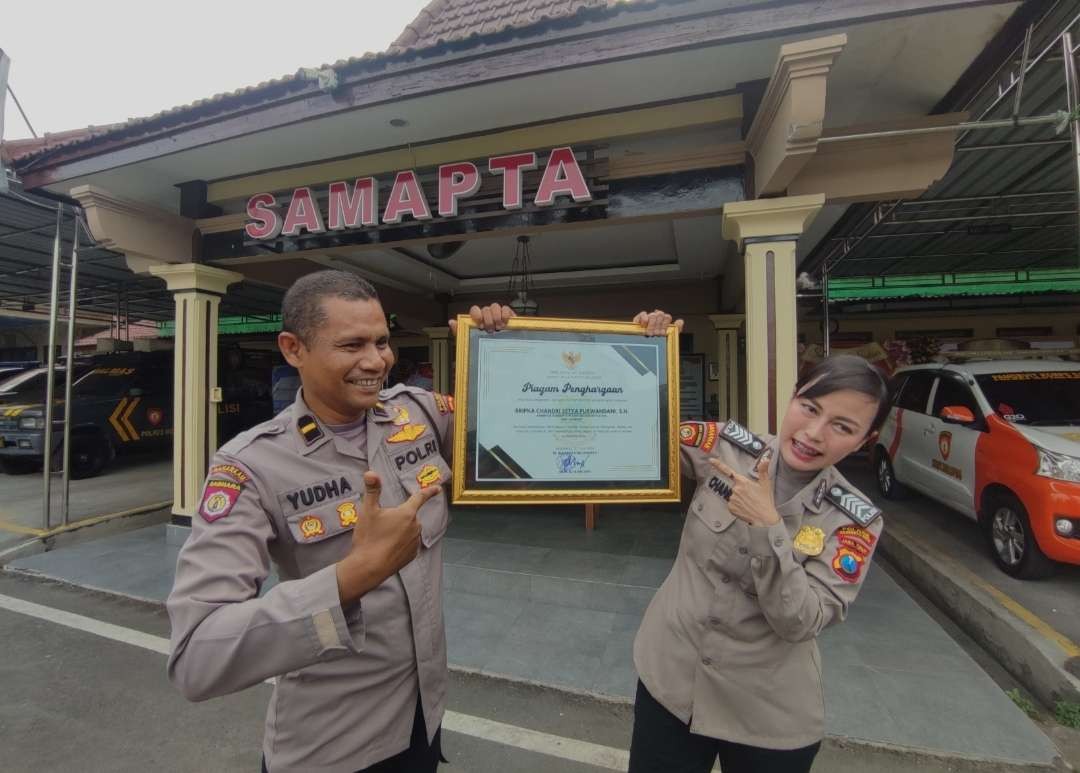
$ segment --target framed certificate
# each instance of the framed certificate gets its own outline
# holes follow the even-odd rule
[[[672,325],[664,336],[646,337],[638,324],[600,321],[514,317],[503,332],[487,333],[476,326],[468,315],[460,315],[457,321],[453,501],[477,504],[533,503],[675,502],[680,500],[678,444],[679,396],[678,332]]]

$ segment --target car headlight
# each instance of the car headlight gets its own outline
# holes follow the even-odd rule
[[[45,422],[43,417],[24,417],[19,420],[18,426],[20,430],[35,430],[44,428]]]
[[[1044,477],[1065,481],[1080,483],[1080,458],[1059,453],[1036,447],[1039,459],[1037,474]]]

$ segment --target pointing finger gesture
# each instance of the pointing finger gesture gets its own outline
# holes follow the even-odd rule
[[[750,525],[765,527],[773,525],[781,520],[775,506],[772,481],[769,471],[771,454],[767,451],[755,462],[754,471],[756,478],[751,478],[736,472],[724,462],[716,458],[709,458],[709,464],[732,481],[732,492],[728,500],[728,507],[731,513]]]

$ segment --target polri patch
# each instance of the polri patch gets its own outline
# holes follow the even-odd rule
[[[225,517],[231,512],[243,489],[243,484],[232,480],[211,479],[207,483],[204,490],[199,509],[200,515],[208,524]]]
[[[828,489],[827,496],[828,500],[863,528],[870,525],[883,514],[881,510],[852,491],[838,484],[832,484]]]
[[[725,439],[748,454],[757,457],[767,448],[765,442],[734,420],[729,420],[724,426],[720,434]]]

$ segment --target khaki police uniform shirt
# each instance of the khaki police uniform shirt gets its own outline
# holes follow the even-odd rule
[[[416,559],[353,605],[341,608],[334,565],[348,553],[364,490],[362,475],[369,468],[381,476],[383,507],[398,505],[422,486],[448,484],[453,415],[449,398],[401,385],[381,394],[381,406],[367,412],[366,448],[359,448],[322,427],[299,393],[294,404],[279,415],[229,441],[214,457],[190,536],[179,555],[174,588],[167,602],[172,628],[168,675],[188,699],[201,700],[237,691],[277,676],[266,720],[263,753],[270,772],[351,773],[407,749],[419,691],[430,742],[442,719],[447,685],[446,647],[442,607],[442,539],[448,524],[446,493],[429,500],[419,511],[422,546]],[[260,597],[273,561],[281,581]]]
[[[782,521],[770,527],[751,527],[730,513],[724,495],[730,482],[706,461],[715,456],[736,471],[749,476],[763,448],[772,448],[770,472],[774,477],[778,458],[775,438],[755,437],[736,423],[684,422],[680,429],[683,474],[697,481],[674,566],[647,609],[635,641],[634,658],[639,677],[652,696],[698,734],[763,748],[792,749],[814,744],[825,736],[821,660],[815,637],[826,627],[843,620],[862,583],[883,527],[879,512],[832,467],[825,469],[788,502],[777,505]]]

